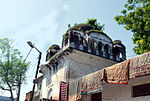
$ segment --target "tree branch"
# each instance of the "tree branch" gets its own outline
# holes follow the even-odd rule
[[[10,89],[7,89],[1,86],[0,87],[3,91],[4,90],[10,91]]]
[[[11,86],[18,86],[18,84],[14,84]]]

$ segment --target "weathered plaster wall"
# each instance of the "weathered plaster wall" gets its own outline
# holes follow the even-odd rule
[[[81,51],[74,50],[73,52],[66,56],[63,56],[63,57],[58,63],[57,67],[54,67],[58,69],[56,70],[55,68],[55,71],[53,65],[51,68],[51,72],[49,68],[45,67],[45,69],[43,69],[44,75],[43,73],[42,90],[42,98],[50,98],[51,95],[53,99],[58,100],[59,96],[60,82],[63,81],[70,82],[68,81],[73,80],[86,75],[90,73],[94,72],[105,67],[111,66],[117,62],[110,60],[106,59],[90,54],[81,52]]]
[[[67,64],[65,57],[63,57],[65,58],[60,60],[58,65],[56,67],[52,65],[51,64],[49,68],[45,66],[45,67],[41,69],[43,73],[42,88],[41,90],[42,94],[41,93],[42,97],[40,98],[46,98],[50,99],[51,95],[54,100],[58,100],[59,96],[59,92],[60,82],[62,81],[66,81],[66,67],[67,69],[66,62]],[[50,68],[52,69],[49,69]]]
[[[105,67],[111,66],[112,65],[116,63],[115,61],[110,60],[99,57],[86,53],[85,53],[78,51],[73,51],[72,53],[65,57],[64,56],[64,61],[60,62],[61,63],[58,63],[62,65],[58,65],[58,70],[55,74],[54,73],[51,77],[53,85],[52,90],[53,88],[52,93],[52,95],[53,99],[58,100],[59,96],[59,87],[60,81],[64,81],[69,82],[67,81],[73,80],[86,75],[90,73],[94,72]]]
[[[42,94],[41,94],[40,98],[47,98],[47,93],[48,93],[47,89],[47,85],[46,87],[48,81],[47,80],[49,79],[48,75],[50,72],[49,68],[45,67],[43,71],[44,73],[42,82],[41,91]]]
[[[72,54],[69,54],[68,58],[67,58],[69,62],[67,70],[68,70],[67,72],[70,80],[76,79],[80,77],[84,76],[88,74],[104,68],[112,65],[117,63],[117,62],[107,59],[93,55],[92,54],[84,53],[80,51],[75,50]]]
[[[60,81],[61,82],[62,81],[66,81],[65,76],[66,70],[65,69],[67,68],[61,68],[57,73],[52,76],[52,81],[53,85],[52,90],[52,98],[57,100],[59,97]]]
[[[150,83],[150,76],[143,76],[145,77],[140,77],[130,80],[128,85],[124,85],[110,84],[104,84],[104,90],[102,92],[102,99],[103,97],[102,101],[150,101],[150,96],[133,97],[132,96],[132,88],[133,86],[147,83]]]

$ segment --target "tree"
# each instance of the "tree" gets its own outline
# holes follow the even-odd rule
[[[26,76],[26,72],[28,68],[29,64],[29,62],[25,62],[22,55],[21,54],[18,49],[15,49],[12,45],[13,41],[12,41],[7,38],[3,38],[5,39],[0,39],[0,88],[3,90],[9,91],[11,95],[11,100],[14,101],[14,96],[13,92],[14,90],[18,90],[18,94],[19,93],[17,97],[19,97],[21,84],[25,81]],[[19,101],[19,99],[17,100]]]
[[[124,5],[125,7],[126,8],[121,11],[122,15],[119,15],[115,17],[115,19],[119,25],[124,25],[124,28],[127,30],[131,30],[129,31],[133,32],[133,39],[132,37],[133,42],[135,45],[135,47],[133,49],[136,54],[140,54],[144,53],[148,51],[150,51],[150,0],[127,0],[127,4]]]

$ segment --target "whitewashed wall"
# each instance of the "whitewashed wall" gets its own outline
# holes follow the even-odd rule
[[[54,100],[58,100],[59,96],[59,92],[60,82],[63,81],[70,82],[68,81],[73,80],[86,75],[90,73],[94,72],[103,68],[106,67],[110,66],[116,63],[115,61],[110,60],[106,59],[90,54],[75,50],[73,52],[68,55],[63,57],[64,58],[60,60],[58,64],[56,72],[55,70],[54,72],[53,67],[51,67],[51,74],[49,68],[45,67],[42,69],[44,73],[43,73],[42,90],[42,98],[50,98],[51,95]]]
[[[71,80],[76,79],[80,77],[84,76],[88,74],[104,68],[112,65],[116,63],[117,63],[117,62],[107,59],[100,57],[90,54],[75,50],[74,52],[73,50],[73,53],[69,55],[67,59],[68,59],[69,63],[68,61],[69,65],[68,63],[69,68],[68,66],[67,71],[68,69],[67,74],[68,72],[67,76],[71,77],[69,79]]]
[[[48,94],[46,83],[47,83],[46,79],[47,81],[49,79],[48,75],[50,71],[49,68],[45,67],[44,69],[43,67],[43,71],[44,73],[42,83],[41,89],[41,93],[40,96],[41,94],[40,98],[47,98],[47,92]]]
[[[112,84],[104,84],[104,90],[102,92],[102,96],[103,100],[101,101],[150,101],[150,96],[133,97],[132,96],[132,87],[138,85],[149,83],[150,83],[150,76],[143,76],[145,77],[140,77],[130,80],[128,85],[124,85]]]

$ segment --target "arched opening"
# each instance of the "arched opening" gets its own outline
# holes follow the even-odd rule
[[[47,52],[46,57],[46,61],[48,61],[49,60],[51,55],[50,56],[50,52]]]
[[[80,36],[80,43],[78,44],[83,45],[83,38],[84,40],[83,36]]]
[[[77,33],[75,31],[74,36],[74,38],[73,41],[76,49],[77,48],[78,50],[79,46],[79,37]]]
[[[96,50],[97,44],[94,40],[91,40],[90,44],[91,52],[94,54],[96,54]]]
[[[108,51],[109,45],[107,43],[104,47],[105,57],[108,58],[109,56]]]
[[[113,47],[113,56],[115,60],[117,57],[119,57],[120,51],[119,47]]]
[[[104,55],[103,54],[102,49],[103,45],[102,42],[98,42],[98,51],[100,56]]]
[[[48,92],[47,98],[48,97],[50,100],[52,97],[52,88],[50,88]]]
[[[86,40],[84,38],[83,43],[83,51],[87,51],[86,52],[88,51],[88,45]]]
[[[126,52],[124,46],[122,49],[122,57],[125,61],[126,59]]]
[[[120,53],[119,58],[120,56],[121,61],[126,60],[125,48],[123,47],[120,48]]]
[[[65,46],[68,42],[68,34],[66,34],[64,42],[66,43],[64,44]]]
[[[73,42],[73,38],[74,40],[73,36],[74,37],[72,29],[69,33],[69,38],[70,42]]]

